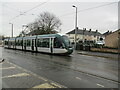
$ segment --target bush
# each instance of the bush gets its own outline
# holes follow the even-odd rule
[[[117,48],[105,46],[102,48],[114,49],[119,49]]]
[[[103,46],[101,45],[95,44],[91,47],[96,48],[101,48]]]

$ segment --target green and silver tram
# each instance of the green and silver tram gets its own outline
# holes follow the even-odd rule
[[[38,35],[23,37],[17,37],[13,39],[14,38],[6,39],[4,40],[5,44],[4,47],[9,48],[24,50],[31,51],[41,52],[55,54],[59,54],[68,55],[72,53],[73,52],[73,48],[72,47],[69,39],[67,38],[69,37],[58,35],[60,34],[49,34],[45,35]],[[14,43],[10,45],[12,46],[9,46],[9,42],[10,44],[11,42]]]

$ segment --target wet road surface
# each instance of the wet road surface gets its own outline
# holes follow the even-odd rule
[[[117,84],[118,78],[118,65],[117,61],[105,59],[105,58],[96,57],[81,55],[77,54],[77,52],[74,52],[72,55],[68,56],[58,56],[45,54],[29,52],[22,51],[16,50],[3,49],[3,58],[4,58],[10,62],[11,62],[36,74],[44,77],[51,80],[56,82],[69,88],[118,88],[118,82]]]

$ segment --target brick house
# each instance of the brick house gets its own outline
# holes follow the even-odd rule
[[[120,29],[118,30],[117,30],[105,36],[105,41],[104,39],[105,43],[105,46],[114,48],[118,48],[118,41],[119,37],[118,39],[119,35],[120,34],[118,34]]]

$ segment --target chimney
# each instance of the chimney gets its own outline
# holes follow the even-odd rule
[[[99,30],[96,30],[96,34],[98,31]]]
[[[89,32],[91,32],[91,29],[89,29]]]
[[[86,30],[86,28],[83,28],[83,32],[87,31]]]

